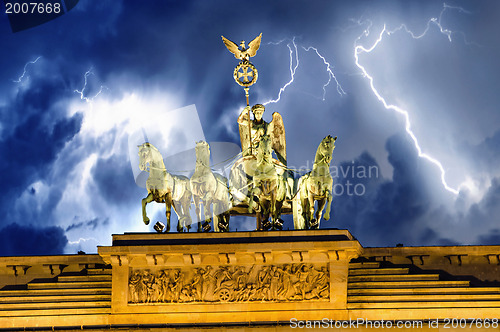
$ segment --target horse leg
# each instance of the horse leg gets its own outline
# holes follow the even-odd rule
[[[264,230],[268,230],[272,229],[272,215],[271,211],[272,209],[271,205],[272,203],[271,199],[267,200],[267,199],[260,204],[261,208],[262,220],[262,229]]]
[[[186,227],[187,233],[190,230],[192,221],[191,218],[190,213],[191,195],[185,195],[185,196],[181,202],[181,204],[183,212],[183,226]]]
[[[284,200],[284,198],[282,199],[277,199],[276,204],[274,222],[274,229],[277,230],[282,230],[283,225],[284,221],[280,218],[281,216],[281,212]]]
[[[221,221],[221,217],[220,210],[221,210],[220,203],[214,201],[213,206],[213,220],[214,232],[220,232],[220,230],[219,225]]]
[[[201,232],[201,206],[200,208],[201,201],[199,196],[195,195],[193,195],[193,198],[195,207],[195,211],[197,219],[197,231],[200,232]]]
[[[229,214],[230,204],[228,197],[226,193],[224,193],[224,194],[221,198],[218,204],[218,225],[220,232],[224,232],[229,230],[229,222],[228,218]]]
[[[173,201],[172,204],[174,211],[177,215],[178,219],[177,230],[177,232],[182,232],[184,231],[183,226],[183,216],[181,204],[179,201]]]
[[[167,223],[166,232],[169,232],[170,228],[171,207],[172,203],[172,197],[171,193],[167,193],[165,197],[166,213]]]
[[[315,201],[314,200],[314,195],[310,190],[307,198],[309,205],[309,211],[310,221],[308,227],[310,229],[316,228],[315,227],[315,225],[318,221],[315,219],[313,219],[314,215],[314,209],[315,211],[314,205]]]
[[[221,199],[217,205],[218,207],[218,227],[220,232],[225,232],[229,230],[229,211],[230,207],[229,204],[229,200],[226,196]]]
[[[273,230],[277,229],[275,227],[275,221],[277,217],[276,212],[276,190],[277,190],[276,186],[272,186],[274,187],[271,187],[270,197],[271,195],[270,202],[270,210],[269,208],[271,223],[271,229]]]
[[[316,213],[317,227],[315,228],[319,228],[319,226],[322,215],[323,210],[327,202],[327,199],[325,198],[321,198],[323,199],[318,200],[318,205]]]
[[[254,203],[253,199],[254,195],[255,186],[252,186],[249,191],[248,194],[249,201],[248,206],[248,211],[249,213],[253,213],[253,207]]]
[[[212,221],[210,208],[211,206],[211,200],[207,198],[203,201],[204,216],[203,231],[207,232],[210,231],[211,227],[210,223]]]
[[[259,231],[263,230],[262,227],[262,217],[261,215],[262,211],[262,207],[260,211],[261,212],[257,212],[256,219],[256,230]]]
[[[224,211],[223,216],[224,224],[225,226],[223,231],[226,232],[230,231],[229,230],[229,226],[230,214],[229,209],[228,209]]]
[[[331,203],[332,199],[332,195],[330,191],[328,189],[326,192],[326,210],[324,216],[325,221],[330,219]]]
[[[151,202],[153,201],[153,194],[151,193],[149,193],[147,197],[143,199],[142,200],[142,211],[143,221],[145,225],[148,225],[150,223],[150,219],[147,217],[146,210],[146,205]]]
[[[310,216],[309,215],[309,202],[307,197],[301,197],[300,202],[301,200],[302,211],[302,215],[304,219],[304,229],[308,229],[309,227]]]

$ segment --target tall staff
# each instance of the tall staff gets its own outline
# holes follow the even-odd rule
[[[233,73],[233,76],[237,84],[243,87],[245,92],[247,106],[249,106],[249,87],[254,84],[255,84],[258,78],[258,72],[254,65],[249,62],[249,58],[255,56],[258,49],[259,49],[261,41],[262,33],[248,44],[248,49],[245,45],[245,41],[241,41],[240,46],[221,35],[222,39],[229,51],[235,55],[236,59],[240,60]],[[250,142],[250,154],[252,154],[251,131],[251,125],[250,112],[248,112],[248,126]]]

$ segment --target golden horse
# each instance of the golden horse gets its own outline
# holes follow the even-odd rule
[[[259,209],[257,213],[257,230],[281,229],[284,221],[280,219],[281,213],[281,209],[286,198],[287,186],[284,176],[279,174],[276,170],[275,164],[272,160],[272,143],[269,136],[263,135],[260,141],[256,153],[255,169],[253,170],[251,186],[249,193],[249,213],[253,213],[254,198],[256,198],[258,203]]]
[[[190,184],[198,220],[198,231],[201,231],[201,219],[205,220],[203,227],[203,231],[209,231],[211,227],[210,224],[211,218],[210,207],[213,206],[213,216],[214,232],[229,231],[229,211],[230,207],[228,186],[228,182],[226,178],[220,174],[214,173],[210,167],[210,149],[209,144],[203,141],[196,142],[195,150],[196,154],[196,165],[194,173],[190,179]],[[201,203],[203,203],[204,215],[203,219],[201,215]]]
[[[317,229],[319,226],[323,210],[326,206],[324,217],[325,220],[329,220],[331,207],[333,179],[329,169],[335,144],[337,137],[334,138],[328,134],[321,142],[317,150],[312,171],[306,174],[299,179],[298,188],[298,192],[294,200],[295,207],[294,210],[294,223],[295,229]],[[318,202],[316,210],[314,205],[316,201]]]
[[[188,178],[184,176],[178,176],[169,174],[165,167],[162,156],[156,147],[149,143],[144,143],[139,146],[139,152],[140,162],[139,166],[140,170],[149,172],[149,176],[146,182],[148,193],[147,197],[142,200],[142,214],[144,223],[148,225],[150,221],[146,213],[146,205],[153,201],[160,203],[165,203],[166,207],[167,226],[166,231],[170,231],[170,218],[172,205],[178,217],[177,231],[181,232],[184,227],[189,228],[191,223],[189,211],[192,195],[190,189],[190,183]]]

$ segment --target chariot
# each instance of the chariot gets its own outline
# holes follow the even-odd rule
[[[256,230],[281,230],[283,225],[282,214],[293,214],[294,225],[295,229],[317,229],[326,206],[324,219],[329,220],[333,180],[329,169],[336,138],[329,135],[324,138],[317,149],[313,169],[302,177],[287,166],[285,130],[282,117],[278,112],[273,113],[271,122],[267,122],[262,118],[266,106],[259,104],[249,107],[249,87],[257,81],[257,69],[249,62],[249,58],[255,55],[260,45],[261,34],[249,43],[248,49],[243,42],[239,46],[223,37],[224,44],[241,61],[235,69],[234,78],[239,85],[244,87],[247,103],[237,120],[239,128],[242,152],[240,156],[230,167],[229,179],[213,171],[210,166],[210,147],[205,141],[198,142],[196,148],[196,166],[191,178],[171,175],[166,169],[158,150],[148,142],[141,145],[139,153],[141,170],[147,170],[150,174],[147,182],[148,196],[142,200],[143,222],[149,223],[145,208],[146,204],[152,201],[166,204],[167,232],[170,228],[170,211],[172,206],[179,217],[178,231],[190,230],[191,224],[189,209],[193,198],[199,231],[210,231],[212,219],[214,231],[229,231],[229,215],[256,216]],[[253,120],[249,113],[253,112]]]

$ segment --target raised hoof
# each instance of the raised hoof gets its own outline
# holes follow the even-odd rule
[[[149,225],[150,221],[151,220],[147,217],[146,216],[143,220],[143,221],[145,225]]]

